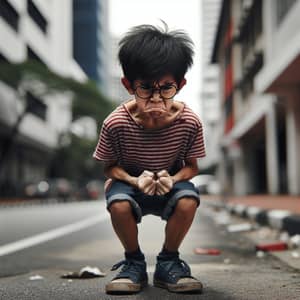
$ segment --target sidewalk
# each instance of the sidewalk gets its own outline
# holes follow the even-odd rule
[[[275,196],[271,195],[258,195],[236,196],[229,196],[225,199],[220,197],[203,195],[202,199],[214,206],[223,207],[232,213],[255,221],[263,225],[268,225],[273,228],[283,231],[287,231],[291,235],[300,234],[300,196],[278,195]]]
[[[269,210],[271,209],[282,210],[287,210],[295,214],[300,214],[300,196],[292,196],[284,195],[280,196],[264,195],[251,195],[247,196],[243,196],[229,197],[226,200],[227,203],[234,204],[242,204],[248,206],[254,206]]]

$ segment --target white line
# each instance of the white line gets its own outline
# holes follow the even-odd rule
[[[0,256],[6,255],[40,244],[57,238],[92,226],[109,218],[108,213],[102,213],[104,214],[89,217],[80,221],[63,226],[43,233],[35,235],[31,237],[25,238],[18,241],[7,244],[0,247]]]

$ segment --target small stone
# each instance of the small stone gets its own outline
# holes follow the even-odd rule
[[[265,253],[262,251],[258,251],[257,250],[256,255],[258,258],[262,258],[265,257]]]
[[[228,258],[225,258],[224,261],[225,264],[228,264],[232,261]]]
[[[45,278],[39,275],[32,275],[34,276],[30,276],[29,279],[30,280],[32,281],[37,280],[42,280]]]

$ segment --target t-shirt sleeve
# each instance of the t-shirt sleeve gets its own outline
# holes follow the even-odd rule
[[[193,136],[192,138],[191,136],[191,142],[188,149],[186,156],[186,158],[200,158],[205,157],[206,153],[205,152],[205,147],[203,133],[203,128],[201,123],[200,122],[196,128],[195,127],[195,132]]]
[[[94,158],[101,161],[111,161],[116,160],[116,154],[114,150],[112,133],[110,131],[107,125],[104,123],[101,130],[96,148],[93,154],[93,158]]]

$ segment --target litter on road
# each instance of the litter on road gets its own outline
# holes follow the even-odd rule
[[[217,249],[213,248],[195,248],[194,251],[195,254],[204,255],[220,255],[221,253],[221,251]]]
[[[262,258],[265,257],[265,252],[263,251],[258,251],[257,250],[256,255],[258,258]]]
[[[295,251],[294,250],[291,254],[292,257],[297,259],[298,257],[299,259],[300,255],[299,252]]]
[[[279,242],[267,243],[257,244],[255,247],[257,251],[276,251],[283,251],[288,249],[288,244],[286,242],[278,241]]]
[[[223,262],[226,264],[228,264],[232,261],[228,258],[225,258]]]
[[[32,275],[34,276],[30,276],[29,279],[30,280],[32,281],[37,280],[42,280],[45,278],[39,275]]]
[[[107,275],[101,271],[100,270],[99,268],[95,267],[85,266],[87,267],[84,267],[77,272],[69,272],[65,274],[62,275],[61,278],[73,279],[78,278],[88,279],[87,278],[103,277]]]
[[[241,224],[236,224],[228,225],[227,227],[227,231],[232,233],[237,232],[241,232],[250,231],[258,228],[254,224],[248,223],[239,223]]]
[[[298,234],[293,236],[290,238],[290,240],[291,246],[295,248],[300,247],[300,235]]]

